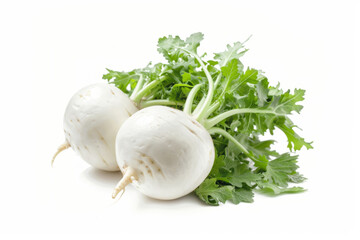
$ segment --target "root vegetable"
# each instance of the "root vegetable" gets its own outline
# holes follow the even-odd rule
[[[115,141],[116,135],[122,123],[138,110],[134,103],[120,90],[114,86],[106,83],[98,83],[83,88],[72,97],[66,109],[64,117],[64,123],[65,143],[59,147],[59,149],[54,156],[52,163],[54,162],[56,156],[62,151],[69,147],[82,156],[80,157],[94,167],[102,170],[111,171],[118,171],[119,168],[116,162],[115,151]]]
[[[126,120],[117,135],[116,142],[116,154],[118,163],[124,175],[123,179],[119,183],[113,195],[114,198],[129,183],[133,182],[137,189],[144,194],[153,198],[167,200],[179,198],[193,191],[208,175],[212,167],[214,160],[214,147],[212,139],[207,130],[191,116],[181,111],[169,107],[159,106],[154,106],[139,111]]]

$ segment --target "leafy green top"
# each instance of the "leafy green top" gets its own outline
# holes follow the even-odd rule
[[[120,72],[109,70],[103,77],[126,93],[141,107],[145,107],[157,104],[171,105],[189,112],[201,123],[207,128],[212,135],[216,152],[215,163],[208,177],[195,191],[200,199],[211,205],[217,205],[221,202],[231,201],[236,204],[240,202],[253,202],[253,190],[261,191],[270,194],[293,193],[305,191],[300,187],[290,187],[289,183],[301,183],[305,178],[297,172],[297,162],[298,156],[292,152],[304,148],[312,148],[311,143],[307,142],[295,132],[296,125],[291,121],[290,116],[293,112],[299,113],[303,107],[298,103],[304,99],[305,90],[299,89],[284,91],[278,86],[270,86],[269,81],[259,69],[245,68],[240,59],[247,51],[244,47],[244,43],[237,42],[232,45],[227,45],[227,49],[223,52],[215,54],[213,59],[204,61],[205,54],[199,55],[198,48],[203,38],[203,33],[195,33],[185,40],[172,36],[160,38],[158,44],[158,50],[166,59],[167,63],[150,64],[144,68],[126,72]],[[289,152],[280,154],[271,148],[275,140],[259,140],[268,131],[272,136],[276,128],[282,131],[287,138]]]

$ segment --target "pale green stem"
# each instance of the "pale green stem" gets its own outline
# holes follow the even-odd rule
[[[134,101],[134,100],[136,97],[138,93],[143,86],[144,82],[144,78],[142,74],[141,74],[136,86],[132,94],[131,93],[130,99]]]
[[[190,54],[194,56],[195,58],[200,64],[208,80],[209,86],[208,93],[206,97],[205,101],[203,105],[199,111],[198,114],[194,115],[195,119],[200,120],[206,112],[207,109],[210,105],[213,97],[214,91],[214,82],[211,75],[207,69],[204,63],[200,57],[195,53],[183,48],[181,49],[183,50]]]
[[[230,141],[241,151],[255,163],[256,163],[260,162],[254,157],[252,153],[251,153],[238,141],[230,134],[226,131],[220,128],[214,127],[212,128],[211,128],[207,131],[211,134],[217,134],[221,135],[226,138]]]
[[[209,107],[207,112],[205,116],[204,117],[206,120],[208,116],[209,116],[220,107],[221,103],[220,101],[217,101],[215,102]],[[238,99],[242,98],[246,98],[248,96],[246,95],[243,96]]]
[[[202,98],[194,110],[192,114],[194,115],[198,114],[199,111],[203,105],[205,101],[205,97],[202,97]]]
[[[241,144],[232,136],[226,131],[220,128],[212,127],[214,128],[211,128],[207,131],[211,134],[217,134],[221,135],[226,138],[230,141],[234,143],[242,152],[249,156],[250,154],[245,147]]]
[[[210,105],[213,97],[214,91],[214,83],[210,73],[209,72],[203,62],[200,58],[199,56],[195,55],[195,57],[199,62],[205,74],[208,79],[209,86],[208,93],[206,97],[203,105],[196,116],[195,117],[194,115],[195,119],[202,121],[201,120],[206,113],[207,109]]]
[[[218,101],[216,102],[209,107],[208,110],[204,116],[205,119],[209,116],[220,106],[220,102]]]
[[[218,101],[216,102],[209,107],[209,108],[204,116],[205,119],[213,113],[220,105],[220,101]],[[222,93],[220,94],[219,99],[222,99],[228,86],[230,83],[230,81],[227,81],[226,85],[223,89]],[[215,85],[214,88],[215,90],[216,88],[219,83],[222,76],[222,74],[220,73],[217,78],[214,85]]]
[[[145,95],[147,94],[155,87],[164,80],[167,78],[164,76],[159,79],[152,82],[142,88],[137,94],[134,98],[133,101],[138,104]]]
[[[205,120],[204,124],[205,128],[209,129],[210,128],[214,126],[218,123],[231,116],[238,114],[248,113],[267,114],[272,114],[282,116],[285,114],[280,114],[275,112],[272,110],[267,110],[248,108],[244,108],[242,109],[234,109],[223,113],[217,116],[207,120]]]
[[[190,115],[192,110],[193,101],[195,97],[201,86],[201,84],[198,84],[194,86],[188,95],[185,103],[183,111],[188,114]]]
[[[158,105],[169,106],[173,105],[177,105],[181,106],[185,104],[183,102],[179,102],[168,100],[164,99],[166,100],[158,99],[160,100],[149,100],[142,102],[141,101],[140,108],[143,108]]]
[[[220,72],[215,81],[214,86],[214,88],[215,90],[220,81],[222,76],[222,73]]]

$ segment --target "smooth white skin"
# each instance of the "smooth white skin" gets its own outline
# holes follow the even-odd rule
[[[79,153],[84,160],[94,167],[102,170],[111,171],[118,171],[119,169],[116,161],[115,150],[115,143],[116,135],[122,123],[138,110],[134,103],[120,90],[114,86],[107,83],[97,83],[83,88],[72,97],[66,109],[64,119],[64,129],[66,140],[75,152]]]
[[[124,122],[117,135],[116,142],[116,157],[121,170],[126,174],[124,176],[126,184],[119,184],[117,190],[119,191],[124,190],[125,185],[132,182],[139,191],[152,198],[167,200],[179,198],[195,190],[208,175],[212,167],[214,160],[214,147],[212,139],[207,130],[192,117],[184,112],[169,107],[159,106],[154,106],[143,109],[137,112]]]

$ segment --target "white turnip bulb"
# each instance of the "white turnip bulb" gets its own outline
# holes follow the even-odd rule
[[[122,123],[138,110],[135,104],[120,90],[114,86],[106,83],[96,83],[83,88],[73,95],[66,109],[63,122],[66,141],[59,148],[53,159],[54,160],[57,154],[66,148],[70,147],[81,156],[81,158],[94,167],[98,169],[109,171],[118,171],[119,169],[116,161],[115,152],[115,143],[116,135]]]
[[[119,131],[116,138],[116,155],[118,164],[124,175],[123,179],[118,184],[113,194],[113,198],[121,191],[125,189],[126,185],[132,182],[139,191],[152,198],[166,200],[175,199],[188,194],[201,184],[210,172],[214,161],[214,147],[212,139],[207,130],[191,116],[183,112],[170,107],[158,106],[153,106],[141,110],[137,112],[125,121]]]

